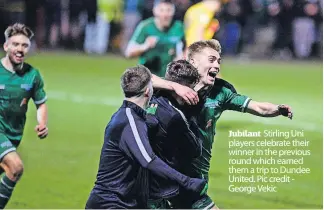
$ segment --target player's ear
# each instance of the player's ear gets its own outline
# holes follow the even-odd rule
[[[145,92],[144,90],[144,95],[145,97],[149,97],[150,95],[150,91],[149,87],[146,87]]]
[[[197,66],[193,58],[192,57],[189,61],[189,63],[195,67],[196,69],[197,67]]]
[[[6,40],[3,45],[3,48],[6,53],[8,50],[8,42]]]
[[[158,15],[157,6],[154,6],[153,9],[153,15],[156,16]]]

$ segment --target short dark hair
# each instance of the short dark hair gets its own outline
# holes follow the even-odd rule
[[[140,96],[144,92],[143,88],[144,88],[148,85],[151,80],[152,76],[150,71],[149,70],[149,69],[144,66],[140,65],[133,67],[126,69],[126,70],[121,77],[121,86],[124,93],[125,97],[130,98],[128,97]]]
[[[29,39],[31,39],[34,35],[33,31],[30,28],[23,24],[19,23],[15,23],[7,28],[4,33],[5,37],[6,41],[7,40],[11,37],[17,35],[24,35]]]
[[[197,69],[191,64],[188,61],[184,60],[179,60],[171,62],[167,66],[167,70],[165,75],[165,79],[171,81],[184,85],[189,87],[190,86],[197,83],[199,81],[200,77]]]

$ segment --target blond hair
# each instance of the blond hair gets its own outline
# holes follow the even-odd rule
[[[5,37],[6,41],[7,40],[11,37],[17,35],[23,35],[27,37],[29,39],[31,39],[34,35],[33,31],[30,28],[23,24],[19,23],[15,23],[7,28],[4,33]]]
[[[188,60],[192,59],[192,58],[195,54],[200,52],[206,48],[210,48],[217,51],[220,55],[221,53],[221,46],[218,40],[212,39],[208,40],[203,40],[195,42],[188,47],[187,58]]]

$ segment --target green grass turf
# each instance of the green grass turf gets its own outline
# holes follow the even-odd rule
[[[257,208],[279,209],[286,208],[322,208],[322,123],[322,100],[322,65],[318,63],[311,63],[293,62],[289,63],[273,62],[262,62],[242,63],[234,60],[224,59],[222,70],[223,77],[232,82],[239,91],[258,101],[269,101],[275,103],[285,103],[291,105],[295,113],[293,121],[281,117],[274,119],[265,119],[234,112],[225,112],[218,123],[217,134],[213,149],[213,157],[210,177],[209,194],[222,209],[244,208],[248,209]],[[7,208],[83,208],[95,180],[100,152],[103,140],[104,129],[111,116],[121,103],[122,95],[119,84],[120,75],[126,67],[133,65],[136,61],[128,61],[114,56],[94,57],[84,55],[57,53],[41,53],[28,59],[30,63],[40,69],[44,78],[49,98],[49,135],[47,139],[39,140],[33,130],[36,122],[34,105],[30,103],[27,123],[23,140],[19,150],[25,165],[25,172],[14,192]],[[228,191],[228,131],[238,129],[258,130],[269,129],[303,129],[310,144],[312,155],[305,160],[305,167],[311,167],[311,175],[294,175],[295,181],[288,184],[278,184],[278,193],[257,193],[249,195],[240,193],[232,193]]]

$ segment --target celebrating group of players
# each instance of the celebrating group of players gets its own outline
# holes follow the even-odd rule
[[[86,209],[109,208],[141,208],[212,209],[218,209],[212,199],[207,195],[208,181],[212,148],[214,140],[216,123],[223,111],[228,110],[243,112],[265,117],[275,117],[281,115],[292,118],[292,113],[289,106],[255,101],[246,96],[238,94],[233,86],[226,81],[215,77],[220,73],[221,53],[221,47],[218,41],[213,39],[192,41],[183,52],[184,46],[184,29],[181,22],[172,20],[175,9],[171,1],[161,0],[154,6],[154,17],[141,22],[135,32],[126,51],[126,57],[139,57],[139,66],[128,68],[121,77],[121,84],[125,97],[122,105],[112,117],[106,128],[103,147],[101,153],[97,179],[86,205]],[[216,1],[208,0],[209,4]],[[186,59],[179,59],[184,55]]]
[[[179,21],[172,22],[175,7],[170,1],[160,0],[154,7],[154,17],[140,23],[126,51],[127,57],[140,56],[140,65],[127,69],[120,79],[125,98],[121,106],[111,119],[105,130],[104,142],[101,153],[97,179],[85,207],[94,209],[109,208],[175,208],[188,209],[192,208],[207,209],[218,208],[207,194],[212,145],[214,141],[216,123],[224,110],[233,110],[265,117],[286,116],[292,119],[292,112],[289,106],[255,101],[246,96],[238,94],[230,83],[216,77],[220,73],[221,47],[218,41],[212,39],[206,40],[196,40],[185,47],[183,27]],[[0,162],[2,177],[0,183],[0,208],[4,208],[9,200],[17,182],[23,173],[23,163],[16,150],[21,140],[25,124],[28,101],[32,98],[37,108],[38,125],[34,128],[40,138],[44,138],[48,135],[46,97],[43,80],[38,70],[23,61],[28,52],[33,32],[23,24],[14,24],[5,31],[5,40],[4,49],[7,55],[0,61]],[[185,59],[180,59],[183,55],[185,48]]]

